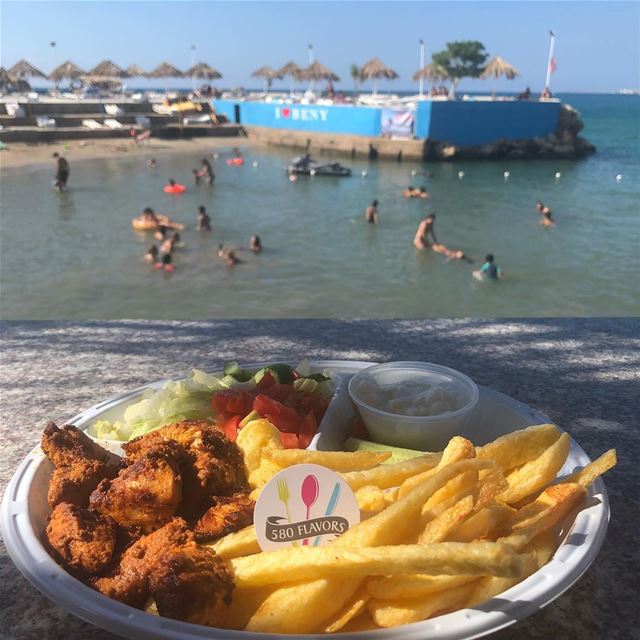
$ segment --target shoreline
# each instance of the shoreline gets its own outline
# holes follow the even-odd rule
[[[11,170],[28,166],[49,166],[52,162],[52,155],[55,151],[67,157],[70,162],[127,157],[153,157],[171,154],[199,154],[212,148],[246,147],[256,143],[246,138],[223,138],[208,137],[186,140],[173,140],[153,139],[137,147],[128,139],[61,141],[49,143],[12,143],[0,152],[0,171]]]

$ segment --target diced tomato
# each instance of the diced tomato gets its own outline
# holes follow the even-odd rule
[[[264,418],[268,420],[281,431],[290,432],[292,433],[297,431],[301,418],[294,410],[275,400],[274,400],[263,394],[256,395],[253,405],[253,409]]]
[[[299,444],[300,448],[307,448],[310,444],[317,431],[317,423],[315,415],[313,411],[310,411],[302,420],[300,423],[299,432]]]
[[[267,389],[273,385],[276,384],[276,380],[270,371],[266,371],[263,376],[257,384],[257,388],[261,390]]]
[[[291,396],[293,392],[293,389],[291,385],[282,384],[278,383],[275,383],[268,388],[263,390],[262,390],[264,394],[275,400],[282,402]]]
[[[237,415],[228,419],[224,424],[222,429],[228,439],[235,443],[237,436],[240,427],[240,423],[243,416]]]
[[[301,408],[306,411],[313,410],[318,423],[321,421],[326,411],[329,404],[329,399],[315,394],[307,394],[302,396],[298,399],[298,403]]]
[[[297,435],[294,433],[279,432],[281,442],[285,449],[295,449],[300,448],[299,439]]]
[[[246,415],[251,411],[253,402],[253,394],[246,392],[232,389],[228,389],[215,393],[212,398],[212,407],[216,413],[224,416],[235,415]]]

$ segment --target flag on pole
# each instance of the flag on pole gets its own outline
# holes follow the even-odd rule
[[[552,73],[556,71],[557,66],[557,62],[555,57],[552,57],[552,58],[549,64],[549,69],[550,73]]]

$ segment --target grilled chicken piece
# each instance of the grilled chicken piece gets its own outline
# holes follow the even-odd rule
[[[123,446],[128,460],[135,460],[150,448],[162,443],[176,443],[181,445],[186,454],[181,466],[184,499],[179,514],[190,520],[196,519],[210,502],[212,496],[228,495],[237,489],[247,488],[241,452],[235,444],[230,441],[218,430],[205,421],[188,420],[178,423],[169,425],[133,440]]]
[[[181,547],[194,540],[193,534],[189,529],[187,522],[180,518],[175,518],[167,524],[150,534],[140,538],[125,550],[116,568],[108,575],[95,580],[93,585],[101,594],[137,608],[143,608],[149,596],[149,574],[152,568],[162,554],[172,548]]]
[[[57,558],[70,573],[81,579],[85,579],[102,571],[112,559],[116,547],[117,533],[116,525],[110,518],[106,518],[95,512],[73,504],[61,503],[55,507],[49,521],[46,531],[48,541]]]
[[[41,444],[43,451],[55,466],[49,485],[48,496],[49,505],[53,508],[57,505],[64,502],[86,507],[91,493],[103,479],[116,477],[120,458],[104,449],[95,443],[84,433],[72,425],[65,425],[59,428],[51,421],[46,427],[43,434]]]
[[[253,513],[256,502],[250,498],[248,493],[237,493],[232,496],[216,498],[213,505],[203,514],[194,528],[197,541],[209,541],[239,530],[253,523]]]
[[[133,534],[148,534],[158,529],[171,520],[175,514],[182,497],[182,478],[179,470],[181,457],[184,455],[180,447],[169,443],[164,443],[149,449],[132,464],[121,471],[117,478],[110,480],[103,480],[90,497],[90,505],[99,512],[112,518],[124,529]]]
[[[193,623],[214,626],[219,618],[218,605],[223,604],[230,604],[234,583],[224,561],[211,550],[192,542],[187,542],[185,545],[168,549],[158,557],[149,574],[149,592],[155,602],[160,615]]]

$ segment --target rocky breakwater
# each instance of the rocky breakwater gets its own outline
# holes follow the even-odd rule
[[[425,145],[425,159],[436,161],[478,159],[486,160],[495,159],[579,159],[595,152],[597,148],[579,134],[584,127],[577,111],[569,105],[562,105],[555,133],[546,136],[523,140],[512,140],[502,139],[488,144],[476,146],[454,146],[445,142],[427,141]]]

